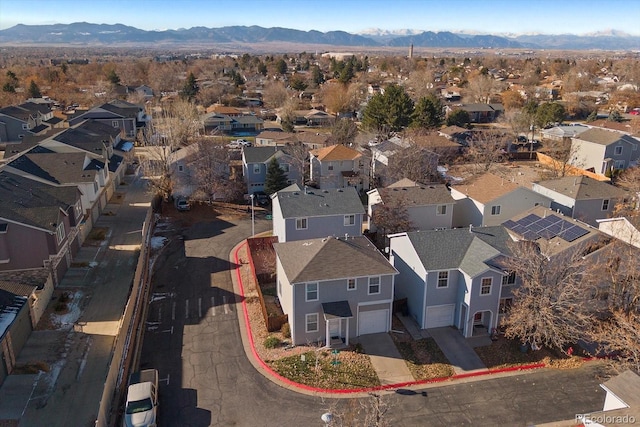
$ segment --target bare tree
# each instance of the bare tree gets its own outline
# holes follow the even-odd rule
[[[228,150],[219,145],[213,144],[207,140],[201,140],[194,144],[194,152],[192,164],[193,168],[193,180],[196,185],[196,189],[192,196],[196,199],[207,200],[220,199],[226,201],[231,201],[239,199],[242,196],[243,190],[242,184],[230,179],[229,174],[229,164],[230,160]]]
[[[549,164],[551,178],[565,177],[575,167],[580,167],[583,161],[579,156],[580,154],[579,146],[572,143],[571,138],[564,138],[561,140],[545,140],[544,145],[544,153],[550,156],[555,161]]]
[[[399,148],[389,159],[386,174],[388,179],[395,181],[406,178],[416,182],[426,183],[434,181],[438,176],[437,171],[438,155],[434,152],[421,147],[415,144],[412,144],[405,148]]]
[[[168,201],[171,197],[174,186],[174,176],[172,164],[174,159],[173,152],[190,144],[202,129],[202,125],[194,105],[185,101],[178,101],[167,108],[161,108],[157,110],[157,114],[151,123],[149,123],[142,133],[140,140],[143,147],[136,151],[140,152],[142,170],[150,185],[153,192]]]
[[[400,232],[411,231],[414,227],[410,219],[406,208],[407,204],[400,196],[396,198],[391,198],[374,206],[372,216],[372,221],[375,225],[378,231],[378,243],[384,243],[384,239],[386,235]]]
[[[514,301],[505,320],[505,337],[516,338],[533,346],[546,346],[562,350],[566,345],[574,343],[579,339],[587,337],[593,320],[589,302],[591,287],[584,278],[588,268],[581,251],[571,249],[560,254],[550,256],[545,253],[551,249],[550,242],[543,243],[542,247],[535,242],[520,241],[511,245],[512,254],[506,263],[507,269],[515,273],[521,281],[520,286],[514,290]]]
[[[309,147],[301,142],[297,142],[292,144],[288,144],[283,150],[290,158],[292,163],[291,166],[298,174],[301,178],[302,181],[297,183],[301,186],[308,180],[309,174]]]
[[[362,426],[371,427],[388,427],[392,425],[388,415],[389,406],[384,400],[381,394],[370,392],[368,397],[356,400],[351,399],[346,402],[342,401],[338,401],[330,405],[328,412],[330,416],[326,425],[333,427],[358,427]]]
[[[474,165],[478,172],[482,173],[487,172],[492,168],[495,163],[499,163],[504,161],[507,155],[507,151],[509,140],[509,136],[502,131],[496,130],[489,130],[487,131],[477,131],[473,133],[465,153],[466,160]]]
[[[500,93],[504,89],[504,85],[493,78],[485,74],[477,74],[475,75],[469,76],[469,85],[467,95],[472,102],[487,103],[491,103],[496,95]]]

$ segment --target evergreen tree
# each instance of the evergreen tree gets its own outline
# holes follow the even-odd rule
[[[441,101],[433,95],[429,95],[429,96],[421,98],[416,105],[413,113],[411,126],[415,127],[431,129],[441,126],[444,120],[444,116],[443,107]]]
[[[116,74],[115,70],[111,69],[107,75],[107,79],[111,84],[116,85],[120,83],[120,77]]]
[[[284,188],[288,185],[287,176],[284,170],[279,166],[278,162],[274,156],[268,164],[264,187],[264,192],[270,195]]]
[[[414,108],[414,103],[402,87],[395,84],[391,84],[385,89],[384,94],[376,94],[370,101],[364,111],[362,122],[365,128],[380,131],[400,131],[410,124]]]
[[[184,85],[182,91],[182,97],[188,100],[192,100],[197,94],[199,90],[199,85],[198,87],[194,73],[190,72]]]
[[[596,120],[597,120],[597,110],[595,110],[591,112],[586,119],[586,122],[592,122]]]
[[[613,110],[609,115],[607,119],[609,121],[617,122],[621,122],[623,119],[621,115],[617,110]]]
[[[30,98],[40,98],[42,95],[40,90],[38,86],[35,82],[36,81],[31,80],[30,85],[28,89],[28,94]]]
[[[447,118],[446,122],[447,126],[452,126],[467,127],[470,121],[469,115],[467,111],[460,109],[458,109],[451,112]]]
[[[278,61],[277,62],[275,67],[276,69],[276,73],[279,74],[284,75],[287,73],[288,67],[286,62],[282,58]]]

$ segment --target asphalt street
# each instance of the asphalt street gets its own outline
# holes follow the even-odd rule
[[[161,373],[159,426],[301,426],[324,425],[319,416],[330,411],[347,419],[365,415],[361,407],[370,405],[372,398],[352,398],[341,396],[304,394],[281,385],[262,374],[250,363],[242,344],[238,320],[239,296],[234,293],[229,269],[235,266],[229,262],[231,249],[250,234],[251,222],[246,218],[199,222],[185,228],[176,228],[170,224],[159,224],[157,235],[167,237],[167,243],[156,256],[152,294],[141,359],[141,368],[154,367]],[[574,418],[576,413],[590,412],[602,409],[604,394],[597,376],[601,367],[599,363],[592,363],[576,370],[558,370],[544,369],[498,378],[488,376],[462,382],[432,385],[383,393],[382,402],[386,408],[385,418],[392,425],[416,426],[485,425],[526,426]],[[256,219],[256,233],[270,229],[270,221]]]

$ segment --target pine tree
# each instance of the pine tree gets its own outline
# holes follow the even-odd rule
[[[188,76],[186,81],[183,87],[182,94],[184,99],[191,100],[198,94],[199,88],[197,84],[196,79],[192,71]]]
[[[287,176],[284,170],[279,166],[278,162],[274,156],[268,164],[264,187],[264,192],[270,195],[284,188],[288,185]]]
[[[28,90],[28,94],[30,98],[40,98],[42,95],[40,90],[38,86],[35,82],[36,81],[31,80],[30,85]]]

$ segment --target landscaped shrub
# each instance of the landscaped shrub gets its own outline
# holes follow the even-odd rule
[[[290,338],[291,336],[291,332],[289,323],[284,323],[281,328],[281,332],[285,338]]]
[[[270,336],[265,339],[264,343],[264,347],[268,349],[272,349],[278,347],[281,343],[280,339],[274,336]]]

